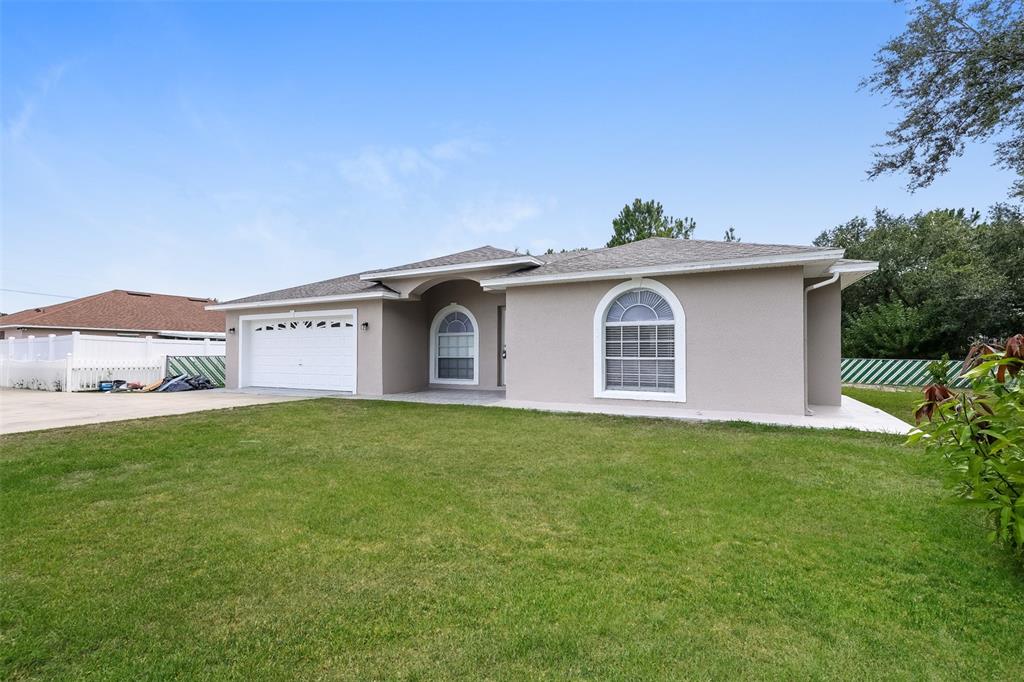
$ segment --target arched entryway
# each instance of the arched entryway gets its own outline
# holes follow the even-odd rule
[[[478,385],[479,381],[480,335],[477,320],[469,309],[456,303],[452,303],[437,311],[430,328],[430,383],[447,384]]]

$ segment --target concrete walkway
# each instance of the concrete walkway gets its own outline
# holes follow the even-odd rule
[[[671,407],[638,407],[630,405],[598,405],[547,403],[527,401],[503,401],[499,406],[557,412],[575,412],[627,416],[664,418],[703,422],[746,422],[771,425],[804,427],[822,429],[850,429],[871,432],[907,435],[912,427],[907,423],[883,411],[843,395],[841,406],[810,406],[814,415],[796,415],[731,411],[693,410]]]
[[[229,392],[222,389],[173,393],[97,393],[93,392],[71,393],[8,389],[1,389],[0,394],[0,433],[4,434],[79,425],[229,408],[301,399],[305,396],[288,396]]]
[[[758,413],[694,410],[677,407],[648,407],[631,404],[597,405],[506,400],[504,391],[437,389],[380,396],[358,396],[345,393],[309,390],[247,388],[230,391],[221,389],[175,393],[59,393],[8,389],[0,390],[0,434],[185,413],[322,397],[383,400],[419,403],[472,405],[569,413],[583,413],[676,419],[703,422],[737,421],[776,425],[831,429],[840,428],[904,435],[910,431],[910,425],[880,410],[844,396],[841,406],[812,406],[812,416]]]
[[[377,396],[363,396],[344,393],[287,389],[246,388],[238,391],[247,395],[278,395],[294,397],[332,397],[354,399],[386,400],[418,403],[476,405],[567,413],[584,413],[642,417],[666,418],[702,422],[726,422],[735,421],[774,425],[829,429],[848,429],[902,435],[908,434],[912,427],[907,423],[883,411],[843,395],[841,406],[811,406],[814,415],[796,415],[731,411],[694,410],[674,406],[658,407],[638,406],[627,401],[620,404],[604,404],[600,405],[507,400],[502,390],[437,389]]]

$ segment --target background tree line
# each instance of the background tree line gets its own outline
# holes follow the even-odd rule
[[[872,221],[859,217],[822,233],[813,244],[846,249],[846,257],[879,261],[879,270],[843,292],[843,357],[938,358],[944,353],[962,359],[973,338],[1005,338],[1024,329],[1024,214],[1019,206],[996,205],[984,217],[976,211],[954,210],[935,210],[908,216],[894,216],[883,210],[877,210]]]
[[[1024,330],[1024,212],[1020,206],[999,203],[984,216],[975,210],[935,210],[910,216],[894,215],[878,209],[871,221],[860,216],[818,235],[814,245],[845,249],[847,258],[879,261],[879,271],[843,292],[843,353],[844,357],[915,358],[964,357],[972,340],[1005,338]],[[638,199],[624,206],[612,223],[613,235],[606,246],[615,246],[653,237],[691,239],[697,223],[690,218],[679,219],[666,215],[660,202]],[[724,241],[738,241],[731,227],[725,232]]]

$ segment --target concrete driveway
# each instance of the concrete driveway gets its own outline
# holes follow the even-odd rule
[[[176,414],[304,399],[304,396],[231,393],[222,389],[173,393],[65,393],[8,389],[1,389],[0,394],[0,433],[11,433]]]

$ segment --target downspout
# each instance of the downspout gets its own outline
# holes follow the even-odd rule
[[[804,401],[805,413],[808,417],[813,415],[813,411],[809,409],[808,394],[809,383],[808,356],[808,294],[812,291],[832,284],[839,280],[841,274],[835,271],[830,278],[826,280],[805,287],[804,292],[803,339],[804,381]]]

